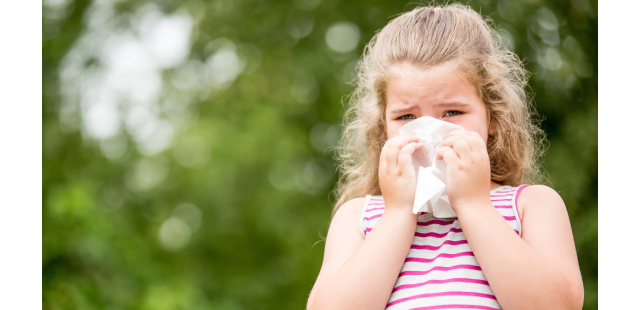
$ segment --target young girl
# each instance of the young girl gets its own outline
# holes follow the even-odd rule
[[[323,264],[308,301],[308,309],[579,309],[583,301],[583,288],[569,220],[563,201],[554,190],[542,185],[522,185],[537,180],[542,134],[532,121],[525,90],[527,74],[518,58],[503,47],[496,33],[478,13],[463,5],[450,5],[439,7],[421,7],[395,18],[375,36],[367,47],[358,68],[359,78],[347,119],[340,159],[343,174],[338,191],[339,197],[327,238]],[[410,155],[421,147],[417,137],[399,136],[399,127],[424,115],[463,126],[464,130],[451,131],[436,154],[448,165],[447,195],[457,218],[439,219],[428,213],[412,214],[416,185],[416,177]]]

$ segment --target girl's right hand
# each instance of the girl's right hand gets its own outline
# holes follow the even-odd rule
[[[382,194],[384,198],[386,211],[393,211],[398,210],[404,212],[411,213],[413,206],[417,180],[412,163],[411,154],[422,147],[417,136],[396,136],[386,141],[380,156],[379,173],[379,181]]]

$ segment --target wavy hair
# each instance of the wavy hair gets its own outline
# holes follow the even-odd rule
[[[506,48],[497,32],[491,27],[492,23],[469,7],[459,4],[420,7],[396,17],[371,39],[357,65],[356,89],[349,95],[349,105],[344,118],[344,128],[336,158],[339,164],[340,177],[334,193],[337,198],[332,215],[348,200],[370,194],[381,195],[378,176],[379,157],[387,137],[385,126],[386,90],[388,81],[398,65],[407,63],[424,70],[447,63],[459,74],[476,86],[484,102],[492,131],[487,142],[487,148],[490,159],[492,181],[505,185],[519,185],[525,183],[535,183],[541,180],[540,160],[545,139],[544,133],[539,127],[537,115],[525,90],[529,75],[520,59]]]

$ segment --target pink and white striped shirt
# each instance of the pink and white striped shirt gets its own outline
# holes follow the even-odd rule
[[[412,309],[501,309],[465,237],[457,218],[439,219],[428,213],[423,213],[419,217],[415,235],[409,252],[397,280],[386,308],[391,310]],[[518,235],[522,235],[522,226],[517,207],[517,199],[522,189],[529,185],[522,185],[518,187],[503,186],[490,191],[490,198],[495,208]],[[360,232],[364,238],[374,227],[384,212],[384,201],[382,196],[368,196],[360,218]]]

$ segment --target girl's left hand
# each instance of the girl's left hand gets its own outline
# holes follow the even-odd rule
[[[447,175],[448,179],[447,192],[451,207],[457,212],[464,212],[463,209],[481,203],[490,202],[489,194],[491,185],[491,177],[490,162],[485,142],[478,133],[459,129],[450,132],[443,142],[437,153],[437,159],[443,159],[447,165]]]

